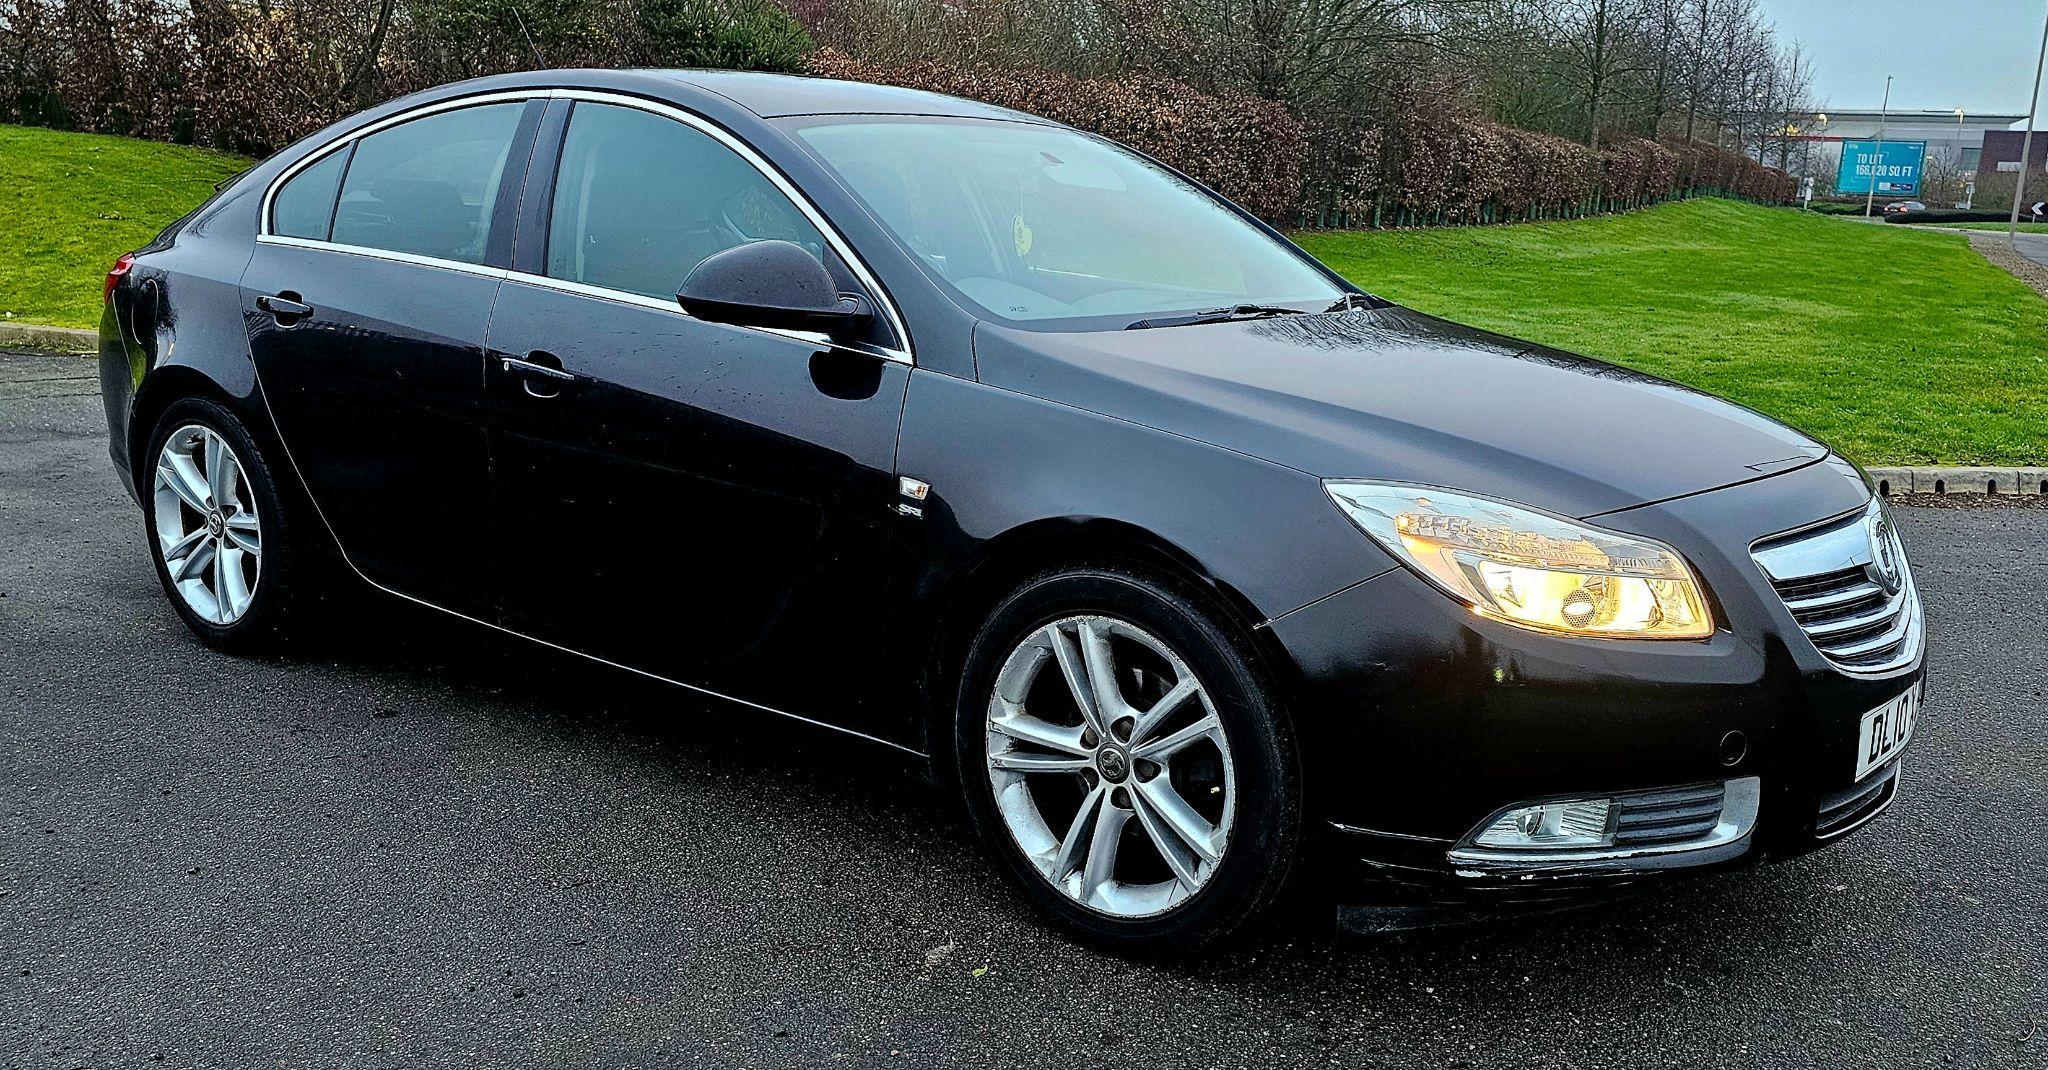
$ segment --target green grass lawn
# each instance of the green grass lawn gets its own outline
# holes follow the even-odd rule
[[[1311,232],[1296,236],[1308,250],[1369,290],[1433,314],[1611,360],[1720,394],[1803,428],[1863,464],[2037,464],[2048,462],[2048,302],[1973,252],[1962,238],[1720,200],[1672,203],[1629,215],[1557,223],[1393,232]],[[1685,445],[1644,443],[1646,454]]]
[[[0,320],[74,327],[95,327],[99,318],[102,277],[115,258],[141,245],[210,195],[215,183],[244,169],[250,161],[210,151],[129,139],[0,125]]]
[[[1959,223],[1934,223],[1925,225],[1947,229],[2005,232],[2008,228],[2008,223],[1982,222],[1963,222]],[[2048,222],[2020,222],[2017,227],[2021,232],[2034,233],[2048,233]]]

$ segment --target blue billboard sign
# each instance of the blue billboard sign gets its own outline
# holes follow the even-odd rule
[[[1847,140],[1842,143],[1842,153],[1836,185],[1837,194],[1863,194],[1873,192],[1880,196],[1913,196],[1919,192],[1926,149],[1926,141],[1901,141]]]

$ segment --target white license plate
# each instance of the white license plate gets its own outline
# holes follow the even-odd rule
[[[1859,782],[1873,771],[1887,764],[1903,750],[1913,734],[1921,701],[1921,685],[1916,684],[1914,688],[1863,716],[1860,723],[1855,778]]]

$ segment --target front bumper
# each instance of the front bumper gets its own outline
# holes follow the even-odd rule
[[[1916,630],[1908,653],[1875,673],[1846,669],[1821,652],[1748,551],[1758,541],[1866,508],[1870,495],[1848,466],[1830,461],[1756,482],[1596,518],[1601,525],[1650,536],[1684,550],[1708,586],[1720,628],[1708,640],[1680,642],[1594,640],[1540,635],[1468,613],[1405,570],[1393,571],[1278,619],[1269,625],[1300,671],[1297,699],[1315,807],[1325,819],[1341,881],[1369,885],[1366,895],[1394,894],[1437,902],[1548,900],[1669,873],[1740,866],[1817,849],[1870,820],[1896,797],[1901,760],[1857,778],[1856,753],[1861,716],[1923,682],[1924,636]],[[1670,818],[1697,835],[1623,849],[1524,855],[1473,851],[1470,835],[1505,809],[1548,800],[1593,797],[1671,801],[1693,809]],[[1706,795],[1715,798],[1714,822],[1700,825]]]

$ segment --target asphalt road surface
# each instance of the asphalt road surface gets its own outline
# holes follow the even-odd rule
[[[2013,236],[2018,250],[2022,256],[2044,267],[2048,267],[2048,234],[2034,233],[2020,233]]]
[[[2048,1066],[2048,579],[2048,509],[1902,509],[1900,517],[1931,612],[1935,675],[1903,797],[1888,815],[1831,851],[1758,870],[1693,880],[1600,910],[1380,937],[1288,935],[1209,961],[1165,965],[1116,961],[1041,928],[1006,891],[944,799],[879,750],[793,725],[711,711],[685,696],[396,605],[354,637],[278,661],[212,654],[189,638],[165,602],[143,554],[140,518],[108,467],[95,382],[83,359],[0,354],[0,1065],[19,1067],[791,1066],[968,1066],[1791,1067]]]

